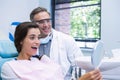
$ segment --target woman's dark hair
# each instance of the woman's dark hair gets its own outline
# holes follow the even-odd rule
[[[14,43],[16,48],[19,54],[20,50],[21,52],[22,45],[20,44],[25,38],[27,34],[29,29],[32,28],[38,28],[39,30],[39,26],[35,23],[31,22],[23,22],[21,23],[16,27],[14,35]]]
[[[35,15],[41,12],[47,12],[50,16],[50,14],[47,10],[47,9],[42,7],[38,7],[34,9],[30,14],[30,20],[33,21],[35,21],[33,19]]]

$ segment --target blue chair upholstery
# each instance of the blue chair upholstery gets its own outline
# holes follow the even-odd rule
[[[8,40],[0,40],[0,57],[3,58],[7,58],[16,57],[18,54],[13,42]]]

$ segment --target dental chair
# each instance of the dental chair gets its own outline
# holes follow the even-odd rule
[[[5,62],[10,60],[18,55],[17,51],[14,45],[14,42],[7,40],[0,40],[0,80],[2,80],[1,77],[1,70],[2,66]]]

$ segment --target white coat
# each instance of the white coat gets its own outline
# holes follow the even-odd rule
[[[77,45],[74,39],[75,38],[73,38],[70,36],[61,32],[55,31],[57,30],[52,30],[53,32],[53,36],[51,44],[50,53],[50,58],[56,62],[61,65],[64,76],[66,75],[70,67],[70,65],[74,65],[74,62],[75,58],[76,58],[83,55],[80,49]]]

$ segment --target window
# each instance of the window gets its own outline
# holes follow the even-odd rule
[[[77,0],[57,0],[55,1],[54,12],[54,17],[55,21],[54,23],[55,29],[61,31],[74,37],[77,42],[78,40],[78,43],[80,43],[80,47],[93,47],[94,42],[95,42],[101,38],[100,34],[101,29],[100,25],[101,27],[101,1],[99,0],[81,0],[83,1]],[[83,45],[81,45],[82,42]]]

